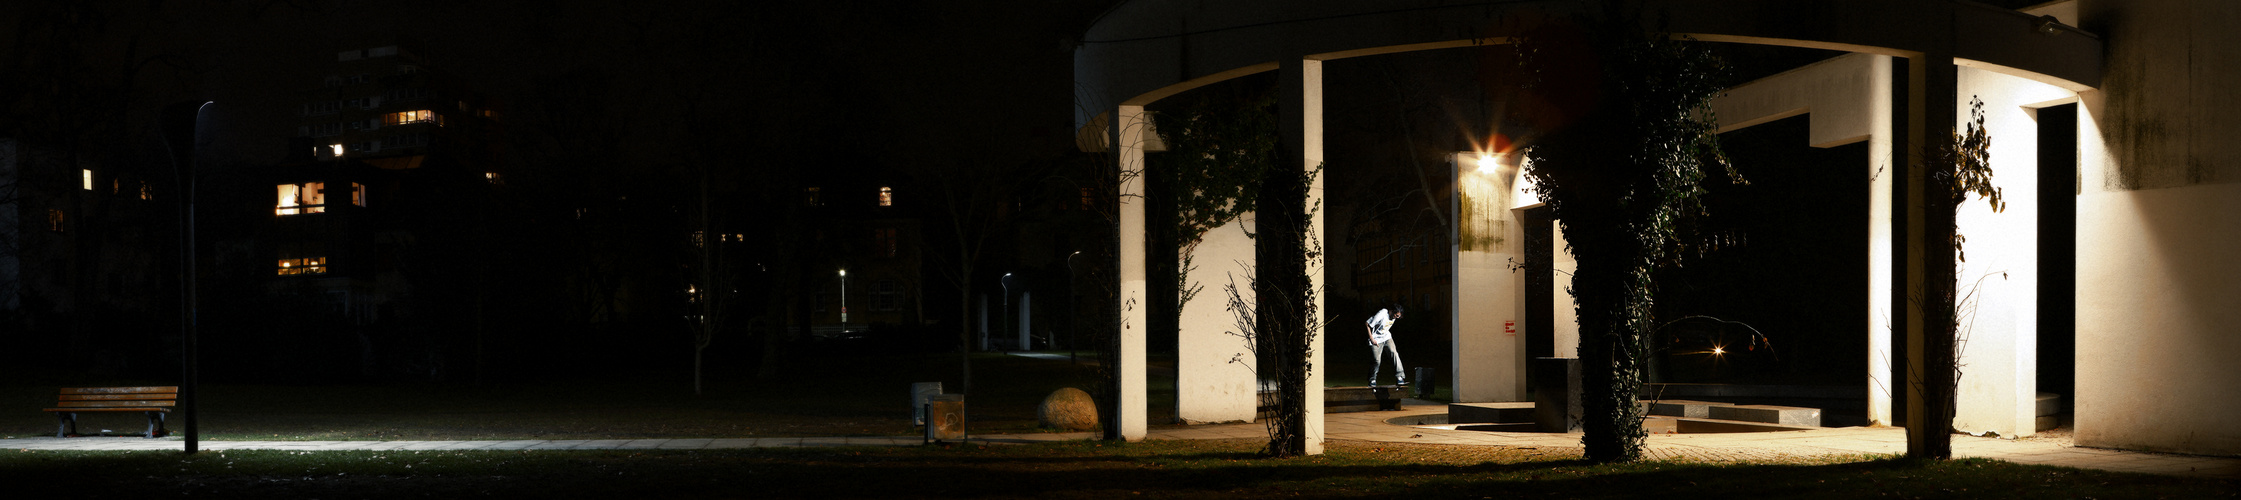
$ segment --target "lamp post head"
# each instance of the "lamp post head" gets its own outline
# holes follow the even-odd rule
[[[840,269],[838,275],[839,273],[839,276],[843,277],[847,276],[847,271],[844,269]]]

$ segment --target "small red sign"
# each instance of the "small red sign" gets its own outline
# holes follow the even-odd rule
[[[1515,333],[1515,321],[1505,321],[1504,333],[1514,335]]]

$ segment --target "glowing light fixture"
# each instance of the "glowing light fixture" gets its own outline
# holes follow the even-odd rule
[[[1724,348],[1716,346],[1712,350],[1712,354],[1717,355],[1715,356],[1724,354]]]

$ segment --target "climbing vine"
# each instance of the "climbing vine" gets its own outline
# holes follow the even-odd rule
[[[1581,92],[1557,85],[1591,85],[1592,105],[1562,129],[1550,130],[1527,150],[1530,176],[1541,199],[1551,208],[1578,263],[1572,287],[1580,328],[1584,445],[1588,460],[1621,463],[1640,459],[1646,435],[1641,426],[1643,411],[1637,402],[1649,348],[1647,341],[1655,327],[1653,271],[1676,263],[1703,241],[1694,234],[1693,221],[1704,215],[1701,183],[1707,170],[1722,169],[1737,183],[1744,182],[1719,148],[1710,102],[1721,93],[1726,65],[1701,44],[1643,30],[1637,14],[1619,2],[1607,2],[1601,15],[1579,22],[1583,36],[1530,38],[1517,45],[1522,66],[1530,73],[1526,93]],[[1576,64],[1584,58],[1599,64]]]

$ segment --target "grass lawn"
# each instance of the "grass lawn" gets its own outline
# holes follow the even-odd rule
[[[1629,498],[1649,496],[1683,498],[2231,498],[2241,487],[2233,482],[2068,469],[1972,459],[1933,464],[1867,457],[1841,457],[1787,464],[1657,462],[1621,465],[1589,465],[1568,454],[1513,448],[1333,442],[1323,456],[1279,460],[1254,458],[1259,442],[1233,441],[1156,441],[1132,444],[1073,442],[1012,446],[775,449],[710,451],[554,451],[338,452],[226,451],[187,456],[174,452],[0,452],[0,476],[14,498],[145,495],[242,498],[354,498],[499,496],[548,498],[1049,497],[1205,497]]]
[[[951,353],[803,359],[778,381],[710,380],[705,395],[694,396],[689,379],[661,376],[476,387],[438,384],[270,385],[205,384],[199,428],[206,440],[415,440],[790,437],[918,435],[908,419],[910,383],[940,380],[949,392],[960,392],[959,358]],[[1085,387],[1086,372],[1069,362],[984,353],[973,357],[974,388],[967,401],[975,434],[1036,432],[1036,410],[1042,398],[1059,387]],[[54,416],[37,410],[51,406],[61,385],[170,385],[171,381],[76,381],[65,384],[9,385],[0,390],[0,437],[51,435],[55,428]],[[89,434],[104,428],[128,434],[146,426],[138,414],[81,414],[80,431]],[[1173,379],[1152,380],[1151,420],[1156,423],[1173,419]],[[170,426],[175,433],[184,426],[175,415]]]

